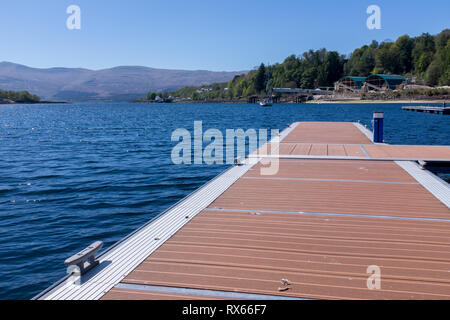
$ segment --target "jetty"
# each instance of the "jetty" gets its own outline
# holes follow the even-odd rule
[[[267,155],[253,153],[95,258],[95,266],[79,277],[68,275],[34,299],[242,299],[259,300],[336,299],[450,299],[450,185],[422,167],[419,162],[450,164],[450,146],[425,146],[391,145],[374,141],[374,134],[360,123],[342,122],[295,122],[279,134],[279,147],[273,147]],[[273,175],[261,175],[266,159],[279,159],[279,171]],[[94,245],[86,259],[93,263]]]
[[[450,115],[450,107],[427,106],[405,106],[401,108],[404,109],[402,110],[417,112],[432,113],[446,115]]]

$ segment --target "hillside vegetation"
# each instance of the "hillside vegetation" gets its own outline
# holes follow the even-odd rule
[[[8,91],[0,90],[0,103],[36,103],[41,101],[40,97],[36,95],[31,94],[27,91],[15,92],[17,91]]]
[[[394,74],[399,74],[410,78],[414,77],[431,86],[443,86],[450,85],[450,29],[446,29],[437,35],[432,35],[425,33],[417,37],[401,36],[394,42],[385,42],[379,43],[374,41],[369,45],[365,45],[355,50],[347,57],[335,51],[327,51],[326,49],[310,50],[298,56],[294,55],[289,56],[281,63],[269,66],[261,65],[247,74],[239,75],[227,83],[214,83],[208,86],[196,87],[186,87],[163,95],[184,98],[191,98],[195,100],[234,99],[263,94],[268,86],[288,88],[304,88],[333,87],[334,83],[344,75],[359,76],[366,76],[373,73]],[[270,83],[267,79],[270,72]]]

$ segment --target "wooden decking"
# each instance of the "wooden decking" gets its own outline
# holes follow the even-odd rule
[[[394,161],[375,161],[370,158],[423,158],[450,159],[450,147],[426,147],[375,145],[352,123],[301,123],[282,140],[279,155],[317,155],[367,158],[366,160],[292,159],[280,158],[280,169],[276,175],[261,176],[261,163],[256,164],[205,209],[182,228],[122,280],[118,287],[105,294],[101,299],[178,299],[231,298],[227,293],[254,294],[268,297],[314,299],[450,299],[450,210],[411,175]],[[367,268],[373,265],[381,267],[381,290],[367,289]],[[182,294],[186,288],[192,290],[190,294]],[[173,290],[181,292],[174,296]]]

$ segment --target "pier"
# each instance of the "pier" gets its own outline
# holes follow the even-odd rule
[[[450,299],[450,185],[421,167],[419,162],[450,164],[450,146],[408,146],[373,143],[373,133],[359,123],[335,122],[295,122],[280,133],[280,145],[267,155],[252,154],[241,163],[232,167],[100,255],[97,266],[82,276],[79,284],[68,276],[38,295],[36,299],[250,299]],[[279,157],[279,171],[274,175],[261,175],[262,159]],[[379,287],[369,286],[372,270],[380,270]]]
[[[446,107],[426,106],[406,106],[401,108],[404,109],[402,110],[417,112],[433,113],[437,114],[448,115],[450,114],[450,107]]]

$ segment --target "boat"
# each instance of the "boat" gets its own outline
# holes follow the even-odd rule
[[[260,106],[265,107],[272,106],[272,102],[270,98],[266,98],[268,99],[264,99],[259,102]]]

